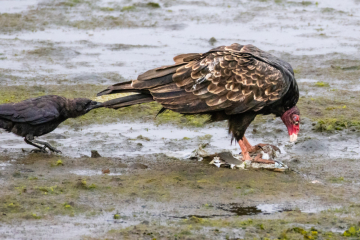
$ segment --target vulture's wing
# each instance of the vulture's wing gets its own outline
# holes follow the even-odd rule
[[[36,125],[48,122],[53,120],[59,117],[60,115],[58,108],[58,104],[50,98],[38,97],[40,98],[29,99],[18,103],[10,104],[6,104],[0,105],[0,118],[9,120],[13,122],[22,123],[28,123],[32,125]]]
[[[148,89],[151,93],[156,101],[162,104],[165,108],[182,113],[204,113],[213,111],[224,110],[228,114],[236,114],[251,110],[258,111],[264,107],[280,99],[288,90],[290,83],[289,77],[284,76],[285,71],[289,75],[293,74],[290,65],[265,52],[251,45],[232,44],[231,46],[224,46],[216,48],[204,54],[185,54],[174,57],[175,65],[163,67],[151,70],[139,76],[138,79],[132,82],[132,87],[139,89]],[[287,66],[282,66],[283,62]]]

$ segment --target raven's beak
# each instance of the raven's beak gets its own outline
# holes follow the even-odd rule
[[[97,102],[93,101],[94,102],[91,102],[90,106],[85,110],[88,112],[92,110],[98,108],[103,107],[103,103],[99,102]]]

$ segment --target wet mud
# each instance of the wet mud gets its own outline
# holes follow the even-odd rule
[[[300,89],[301,131],[297,142],[290,145],[287,132],[281,120],[271,116],[257,117],[245,134],[252,144],[269,143],[278,146],[281,151],[279,159],[293,170],[282,173],[254,169],[250,170],[219,168],[204,161],[189,159],[190,154],[201,145],[219,153],[224,151],[239,154],[240,148],[232,143],[225,123],[205,124],[206,117],[190,117],[168,112],[154,118],[161,107],[155,103],[146,104],[115,111],[104,109],[96,110],[81,118],[67,121],[53,132],[40,138],[61,149],[63,155],[30,153],[31,148],[20,138],[0,130],[0,239],[350,239],[360,238],[359,144],[360,116],[359,94],[360,66],[358,34],[360,20],[360,3],[356,1],[292,1],[280,0],[238,1],[161,1],[153,2],[96,0],[6,1],[0,3],[0,104],[48,94],[92,98],[109,84],[130,80],[148,69],[171,63],[174,55],[192,52],[205,52],[215,46],[234,43],[252,44],[289,62],[293,67]]]

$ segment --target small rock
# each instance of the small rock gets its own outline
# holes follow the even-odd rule
[[[149,167],[143,164],[138,163],[134,163],[130,165],[129,168],[130,169],[146,169]]]
[[[99,151],[93,150],[91,150],[91,158],[98,158],[102,156],[97,152]]]
[[[216,38],[212,37],[209,39],[209,43],[212,45],[213,45],[217,42]]]
[[[296,164],[300,163],[300,160],[297,158],[291,160],[292,163],[296,163]]]
[[[151,140],[147,137],[145,137],[141,135],[140,135],[136,137],[138,138],[136,139],[142,140],[149,141]]]
[[[149,225],[149,221],[146,220],[142,222],[140,223],[144,225]]]
[[[317,180],[313,180],[312,182],[311,180],[311,183],[316,184],[321,184],[323,183]]]

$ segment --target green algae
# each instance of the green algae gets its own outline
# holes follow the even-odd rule
[[[349,237],[360,237],[360,227],[352,226],[342,234],[344,235],[342,236]]]
[[[152,8],[161,8],[161,7],[158,3],[152,2],[150,2],[145,5]]]
[[[125,6],[120,10],[123,12],[128,11],[132,11],[136,9],[136,7],[132,5],[133,6]]]
[[[322,81],[318,81],[320,82],[316,82],[315,85],[315,86],[320,87],[330,87],[330,84]]]

